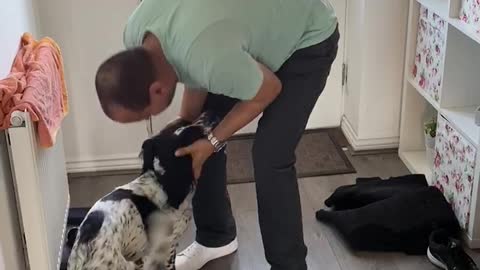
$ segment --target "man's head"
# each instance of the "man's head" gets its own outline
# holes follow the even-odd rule
[[[98,97],[103,110],[108,117],[115,121],[125,123],[138,121],[146,119],[152,115],[158,114],[165,110],[170,104],[174,95],[176,83],[176,77],[170,72],[164,72],[168,67],[168,63],[161,58],[157,59],[147,50],[142,47],[135,48],[123,51],[114,55],[101,64],[97,72],[95,82]]]

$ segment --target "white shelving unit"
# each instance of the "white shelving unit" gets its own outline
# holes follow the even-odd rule
[[[447,19],[449,12],[449,1],[447,0],[418,0],[417,2],[422,5],[426,7],[430,10],[436,13],[442,17]]]
[[[480,248],[480,204],[476,197],[479,192],[480,168],[480,127],[475,124],[474,117],[474,112],[480,104],[480,34],[471,26],[460,20],[460,11],[462,4],[462,0],[410,0],[403,90],[401,120],[399,156],[412,173],[425,174],[430,184],[434,184],[438,176],[433,169],[433,165],[427,161],[423,128],[425,122],[432,117],[443,118],[465,141],[465,145],[472,145],[476,154],[473,182],[469,210],[469,220],[464,228],[468,245],[473,248]],[[419,23],[422,19],[421,6],[436,14],[445,23],[444,36],[445,42],[444,54],[431,54],[442,58],[439,72],[443,75],[437,97],[430,95],[417,81],[413,71],[419,58],[417,51],[417,45],[419,33]]]
[[[474,119],[475,115],[476,106],[466,106],[468,107],[450,108],[444,108],[440,109],[440,113],[464,136],[468,138],[473,144],[478,145],[480,144],[480,129],[475,123]]]
[[[441,109],[437,101],[435,101],[432,97],[428,95],[423,91],[418,91],[418,95],[419,94],[433,107],[437,110]],[[406,79],[409,81],[407,82],[411,85],[410,86],[416,89],[421,89],[417,82],[416,82],[410,77]]]
[[[427,178],[431,178],[431,170],[427,164],[426,155],[425,151],[406,151],[404,152],[400,152],[400,156],[409,170],[413,172],[421,174],[425,174]]]

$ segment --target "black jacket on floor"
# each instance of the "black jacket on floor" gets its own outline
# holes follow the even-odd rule
[[[386,180],[383,180],[379,177],[367,178],[357,178],[357,184],[353,185],[342,186],[336,189],[334,193],[325,201],[325,206],[339,210],[354,209],[397,195],[403,192],[410,192],[419,188],[424,188],[429,186],[424,175],[415,174],[397,177],[392,177]]]
[[[359,179],[357,185],[339,188],[327,201],[329,206],[335,209],[344,209],[339,211],[331,211],[321,210],[316,213],[317,220],[331,225],[336,228],[353,249],[363,251],[401,251],[411,254],[425,255],[428,247],[428,241],[430,233],[437,228],[443,228],[455,235],[461,230],[449,203],[445,199],[442,193],[434,187],[428,187],[424,178],[417,176],[408,176],[385,180]]]

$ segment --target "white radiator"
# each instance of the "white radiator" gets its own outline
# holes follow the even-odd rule
[[[15,112],[12,116],[11,121],[12,127],[6,131],[9,147],[10,160],[16,195],[21,227],[24,238],[24,245],[27,264],[29,270],[59,270],[69,207],[69,194],[62,135],[60,131],[57,136],[57,140],[54,146],[48,149],[40,148],[37,141],[36,123],[32,122],[28,113],[24,112]]]

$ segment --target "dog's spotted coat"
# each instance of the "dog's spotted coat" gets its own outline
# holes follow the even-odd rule
[[[95,203],[80,226],[78,234],[69,259],[68,270],[174,270],[177,243],[179,238],[187,228],[192,215],[191,202],[194,193],[193,180],[193,173],[191,169],[191,158],[174,158],[173,153],[179,147],[189,145],[194,141],[205,136],[217,122],[210,114],[205,114],[197,122],[186,127],[182,127],[171,134],[162,133],[146,141],[142,147],[144,163],[143,172],[137,179],[123,186],[119,187]]]

